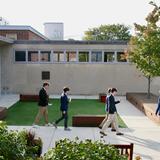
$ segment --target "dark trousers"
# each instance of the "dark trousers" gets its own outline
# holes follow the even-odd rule
[[[64,127],[67,128],[68,126],[68,114],[66,110],[64,114],[62,110],[62,115],[55,123],[57,124],[64,119]]]
[[[160,104],[158,104],[158,106],[156,110],[156,115],[159,114],[160,116]]]

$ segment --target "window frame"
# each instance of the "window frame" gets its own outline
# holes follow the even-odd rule
[[[14,51],[13,49],[14,55],[13,60],[14,58],[14,63],[26,63],[27,61],[27,51],[22,49],[15,49]],[[18,51],[24,51],[25,53],[25,61],[16,61],[16,52]]]
[[[66,63],[65,58],[66,60],[65,55],[65,51],[63,50],[53,50],[53,63]],[[58,57],[58,61],[55,61],[55,54],[57,54],[58,53],[62,53],[64,56],[64,57],[63,61],[59,61],[60,59],[60,58],[59,54],[58,54],[57,59]]]
[[[103,61],[103,50],[91,50],[91,55],[90,53],[91,58],[90,56],[91,62],[92,63],[102,63]],[[101,55],[101,61],[93,61],[92,59],[92,55],[96,53],[97,51],[97,54],[102,54]],[[100,53],[98,53],[98,52],[99,52]]]
[[[40,51],[41,50],[37,50],[33,49],[35,50],[29,49],[27,51],[27,59],[28,57],[27,61],[28,63],[37,64],[35,63],[40,63],[40,53],[39,55]],[[29,61],[29,52],[37,52],[38,56],[38,60],[36,61]]]
[[[117,51],[117,63],[128,63],[128,62],[127,58],[126,61],[125,61],[121,60],[123,61],[118,61],[118,54],[122,53],[125,54],[125,52],[123,51]]]
[[[40,53],[39,58],[39,63],[52,63],[52,56],[53,52],[50,50],[39,50],[39,55]],[[41,55],[42,53],[40,52],[44,52],[48,53],[46,52],[50,53],[50,61],[42,61],[41,59]]]
[[[69,63],[80,64],[84,63],[87,64],[104,64],[108,63],[110,64],[121,63],[125,64],[130,63],[127,58],[126,61],[118,61],[118,55],[119,53],[123,53],[125,54],[124,50],[122,49],[115,50],[111,49],[103,49],[99,50],[93,49],[94,50],[84,49],[80,49],[68,50],[70,49],[65,50],[57,49],[55,50],[51,48],[47,49],[43,49],[29,48],[25,49],[17,48],[19,49],[13,48],[13,53],[14,53],[12,57],[12,61],[15,63],[28,64],[45,64],[43,63],[50,64],[65,64]],[[25,57],[25,61],[16,61],[16,51],[23,51],[26,53]],[[100,52],[102,56],[102,61],[98,61],[96,62],[92,61],[92,53],[94,53],[95,52]],[[46,52],[50,53],[50,61],[41,61],[41,52]],[[29,61],[29,52],[36,52],[38,55],[38,61]],[[68,52],[75,53],[76,57],[76,61],[67,61],[67,54]],[[114,59],[113,61],[109,61],[105,62],[105,54],[107,53],[113,53],[114,55]],[[56,56],[57,52],[63,54],[63,61],[55,61]],[[87,61],[80,61],[80,55],[86,53],[87,55]],[[84,57],[81,58],[84,59]]]
[[[90,63],[90,51],[88,50],[78,50],[78,63]],[[80,56],[80,52],[83,53],[84,52],[88,53],[88,61],[80,61],[79,54]]]
[[[67,53],[65,53],[66,55],[66,63],[77,63],[77,51],[69,50],[64,51]],[[70,61],[70,60],[68,56],[68,54],[71,54],[69,53],[74,53],[75,55],[75,61]]]
[[[104,51],[104,63],[116,63],[116,51]],[[113,61],[105,61],[105,53],[113,53],[113,54],[114,58],[113,56]],[[108,59],[107,58],[107,60],[108,60]]]

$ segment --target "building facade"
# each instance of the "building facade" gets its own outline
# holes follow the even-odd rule
[[[36,94],[44,81],[48,81],[51,83],[50,92],[52,94],[59,94],[64,86],[69,86],[71,89],[71,94],[78,95],[97,95],[100,93],[105,92],[108,87],[113,86],[119,88],[119,94],[123,95],[127,92],[146,92],[147,82],[146,78],[142,76],[141,72],[138,71],[133,64],[127,62],[124,55],[127,48],[128,47],[127,42],[111,42],[67,41],[15,41],[12,45],[3,46],[1,57],[2,66],[1,70],[1,76],[3,77],[1,83],[2,87],[2,92],[13,93],[32,94]],[[155,92],[159,92],[156,89]]]
[[[63,87],[68,85],[71,89],[71,94],[76,95],[97,95],[106,91],[108,87],[116,87],[119,91],[119,95],[124,95],[128,92],[146,92],[147,88],[147,79],[136,69],[135,65],[131,64],[126,58],[125,52],[128,47],[128,43],[124,41],[69,41],[35,40],[12,40],[5,37],[0,37],[0,90],[2,94],[18,93],[19,94],[37,94],[44,81],[50,82],[50,94],[60,94]],[[152,87],[152,92],[157,95],[160,88],[159,79],[155,78]]]

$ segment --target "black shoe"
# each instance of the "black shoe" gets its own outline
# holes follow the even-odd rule
[[[54,123],[52,123],[55,128],[57,129],[57,124],[53,122]]]
[[[121,136],[125,134],[118,132],[120,133],[116,133],[116,135]]]
[[[100,134],[104,136],[107,136],[107,134],[102,131],[100,131]]]
[[[116,129],[111,129],[112,132],[116,132]]]
[[[99,129],[102,129],[102,126],[98,126]]]
[[[65,131],[71,131],[71,129],[69,128],[64,128]]]

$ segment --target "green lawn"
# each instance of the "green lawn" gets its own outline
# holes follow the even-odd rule
[[[17,102],[17,103],[12,106],[12,107],[8,109],[8,114],[6,119],[5,119],[8,125],[32,125],[33,122],[38,110],[37,102]],[[104,103],[102,103],[97,100],[72,100],[69,107],[69,124],[71,127],[72,123],[72,117],[73,115],[82,114],[88,114],[97,115],[95,114],[101,115],[105,114],[104,109]],[[48,107],[49,113],[49,121],[52,122],[56,120],[61,114],[60,110],[59,109],[60,103],[58,99],[51,99],[50,101],[53,105]],[[120,127],[126,128],[127,127],[121,118],[119,116],[119,123]],[[44,124],[44,122],[45,121],[41,120],[41,124]],[[62,122],[58,125],[63,125],[63,122]]]

